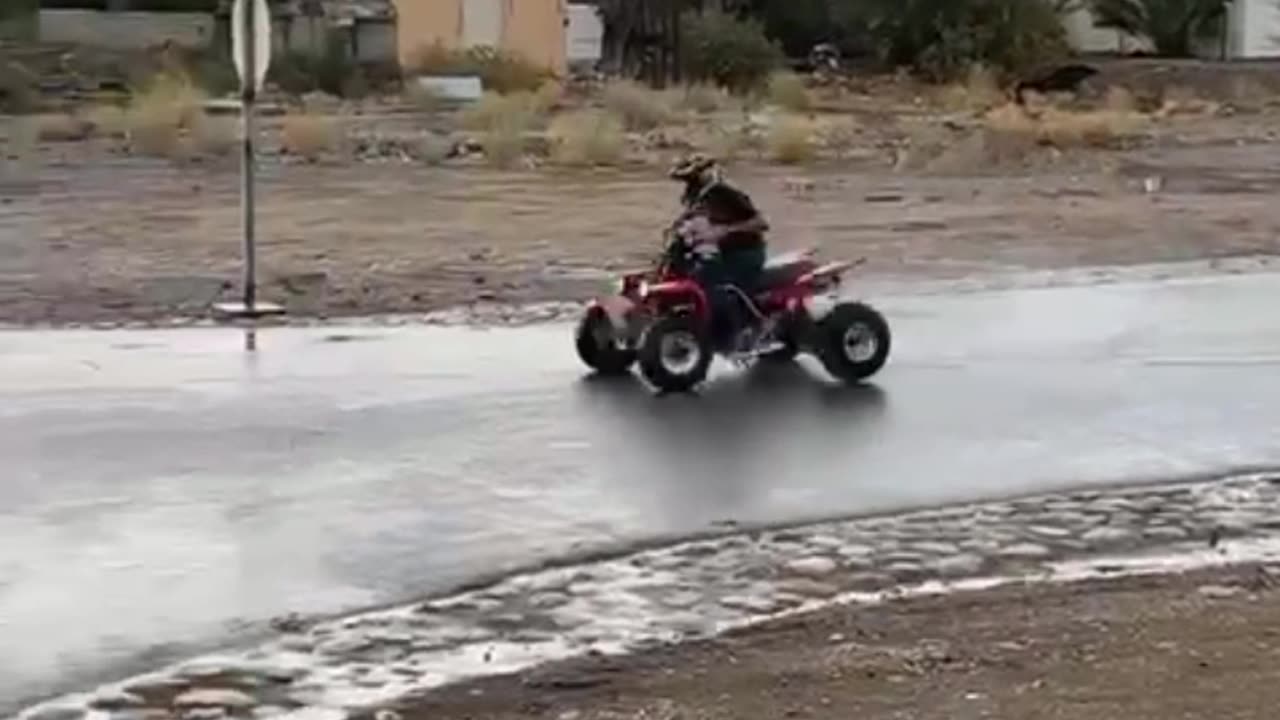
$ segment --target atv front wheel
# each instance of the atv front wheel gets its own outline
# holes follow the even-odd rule
[[[861,303],[846,303],[838,306],[818,324],[815,346],[819,358],[826,370],[836,378],[849,383],[859,382],[877,373],[886,364],[891,348],[891,334],[887,322],[876,309]]]
[[[714,354],[711,343],[704,329],[691,317],[684,315],[675,315],[659,319],[648,328],[642,338],[639,350],[639,365],[644,378],[659,390],[669,392],[683,392],[691,390],[706,379]]]
[[[583,316],[576,330],[575,343],[577,352],[581,360],[589,367],[601,375],[610,376],[622,375],[628,372],[637,357],[636,351],[618,344],[613,326],[605,312],[600,307],[593,307]]]

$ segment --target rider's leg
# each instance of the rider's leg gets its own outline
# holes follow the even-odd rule
[[[706,294],[710,307],[711,319],[710,328],[712,343],[722,348],[731,336],[731,316],[734,300],[723,286],[732,281],[727,265],[720,256],[709,258],[702,262],[696,273],[696,278]]]
[[[754,299],[765,260],[765,253],[763,249],[747,248],[733,251],[724,255],[724,261],[726,280],[741,291],[747,298]],[[752,319],[750,308],[744,305],[743,298],[734,294],[730,299],[730,307],[726,315],[727,332],[731,338],[736,338]]]

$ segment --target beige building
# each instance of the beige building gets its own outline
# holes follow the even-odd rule
[[[402,63],[407,65],[422,48],[438,43],[451,48],[478,46],[489,46],[517,53],[558,73],[563,73],[567,63],[567,41],[568,9],[566,0],[394,0],[398,10],[399,34],[398,45]]]

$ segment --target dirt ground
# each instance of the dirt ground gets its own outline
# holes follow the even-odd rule
[[[878,107],[875,93],[858,95],[858,135],[843,160],[787,168],[748,160],[732,165],[731,178],[750,190],[775,227],[771,240],[777,250],[816,245],[828,256],[869,259],[861,272],[876,279],[968,278],[1008,272],[1153,263],[1275,254],[1280,241],[1280,206],[1270,202],[1280,184],[1280,138],[1274,130],[1280,107],[1246,91],[1269,73],[1242,75],[1190,73],[1188,94],[1230,85],[1232,97],[1252,100],[1159,120],[1141,141],[1110,149],[1020,148],[1014,154],[974,128],[975,118],[901,100],[891,111]],[[272,156],[263,160],[259,202],[259,280],[263,297],[285,304],[294,316],[321,317],[424,312],[467,305],[582,300],[599,291],[615,271],[648,262],[658,247],[658,231],[674,211],[677,188],[663,178],[664,165],[593,171],[544,168],[511,172],[467,165],[438,167],[386,157],[302,163]],[[235,297],[241,261],[237,164],[234,156],[183,162],[129,156],[107,139],[44,143],[33,153],[15,154],[12,126],[0,171],[0,324],[160,321],[174,316],[205,317],[213,300]],[[395,113],[359,117],[360,132],[401,132],[427,118]],[[1125,63],[1126,88],[1169,82],[1170,67]]]
[[[1181,575],[1094,581],[1071,585],[1025,585],[939,598],[892,602],[880,607],[839,608],[780,621],[712,641],[654,650],[624,659],[593,658],[448,688],[428,697],[407,701],[393,708],[408,720],[549,718],[583,720],[611,718],[694,719],[854,718],[907,720],[983,718],[1030,720],[1167,720],[1171,718],[1269,719],[1275,717],[1280,691],[1274,680],[1280,653],[1280,609],[1276,568],[1241,567]]]
[[[302,316],[335,316],[426,311],[478,302],[520,303],[584,299],[601,288],[612,271],[647,262],[658,247],[657,231],[673,210],[675,189],[656,172],[614,171],[584,175],[392,166],[285,166],[268,167],[261,185],[259,265],[263,294]],[[1118,171],[1000,177],[949,177],[862,170],[735,168],[733,177],[751,191],[774,225],[773,245],[780,249],[814,245],[833,257],[868,257],[863,273],[890,278],[958,278],[995,272],[1117,265],[1274,254],[1280,244],[1280,207],[1271,201],[1280,182],[1280,144],[1251,144],[1130,152],[1113,158]],[[234,168],[182,167],[128,160],[86,162],[69,153],[40,172],[37,182],[10,182],[0,206],[0,323],[154,320],[176,314],[203,314],[213,299],[234,295],[240,260],[237,182]],[[1141,185],[1151,175],[1164,179],[1160,192],[1148,195]]]

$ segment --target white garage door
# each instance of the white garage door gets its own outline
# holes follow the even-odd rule
[[[1238,55],[1245,58],[1264,58],[1280,56],[1280,6],[1273,0],[1243,0],[1233,12],[1236,34]]]
[[[503,7],[505,0],[463,0],[463,41],[468,46],[482,45],[496,47],[501,45],[503,22]]]

